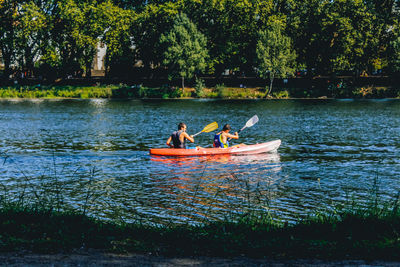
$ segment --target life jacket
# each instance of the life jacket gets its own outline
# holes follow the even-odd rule
[[[228,148],[229,146],[229,142],[227,139],[226,143],[223,143],[222,141],[222,137],[221,133],[214,135],[214,141],[213,146],[217,148]]]
[[[180,138],[179,138],[183,131],[181,130],[177,131],[174,131],[171,135],[172,140],[173,142],[174,148],[186,148],[186,141],[185,138],[183,142],[180,141]]]

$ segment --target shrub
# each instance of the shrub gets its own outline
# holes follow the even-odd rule
[[[181,96],[181,91],[179,87],[170,87],[169,89],[168,96],[169,94],[169,98],[176,98]]]
[[[141,97],[146,97],[147,95],[148,88],[144,86],[140,86],[138,92],[138,96]]]
[[[289,92],[287,90],[283,90],[281,91],[275,92],[271,95],[273,95],[273,97],[278,98],[288,98],[289,96]]]
[[[367,87],[362,87],[354,88],[356,89],[352,92],[355,97],[367,98],[372,97],[373,93],[373,87],[369,86]]]
[[[195,93],[197,97],[204,97],[205,95],[204,89],[205,85],[204,80],[199,78],[196,78],[195,87]]]
[[[217,93],[217,97],[222,98],[230,97],[229,96],[229,92],[228,88],[226,88],[224,84],[217,84],[215,88],[215,92]]]
[[[165,84],[161,86],[159,90],[159,93],[155,93],[154,97],[161,97],[165,99],[166,98],[176,98],[181,96],[181,93],[179,88],[174,86],[171,86],[167,84]]]

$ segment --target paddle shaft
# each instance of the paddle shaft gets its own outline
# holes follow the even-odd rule
[[[197,133],[192,136],[194,137],[198,135],[204,131],[201,131]]]
[[[211,123],[206,126],[205,126],[203,130],[193,135],[193,137],[194,137],[198,135],[203,132],[210,132],[215,130],[219,127],[218,126],[217,122],[212,122],[214,123]]]
[[[243,130],[248,127],[252,127],[254,124],[258,122],[258,118],[257,115],[255,115],[248,121],[247,121],[245,126],[241,128],[238,132],[238,134]],[[227,140],[231,140],[231,138],[230,138]]]

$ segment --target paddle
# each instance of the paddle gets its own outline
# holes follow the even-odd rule
[[[252,118],[247,121],[245,126],[238,131],[238,133],[239,133],[246,128],[252,127],[255,124],[259,121],[259,119],[257,115],[254,115]]]
[[[205,126],[203,130],[193,135],[193,137],[194,137],[198,135],[203,132],[210,132],[215,130],[219,127],[218,126],[217,122],[212,122],[214,123],[211,123],[206,126]]]
[[[252,127],[255,124],[259,121],[259,119],[257,115],[254,115],[253,117],[246,122],[245,126],[238,131],[238,133],[239,133],[246,128]],[[229,140],[231,139],[230,137]]]

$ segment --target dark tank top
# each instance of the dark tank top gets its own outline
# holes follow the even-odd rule
[[[186,148],[185,139],[182,143],[179,138],[182,133],[181,129],[180,131],[174,131],[171,135],[174,147],[175,148]]]

